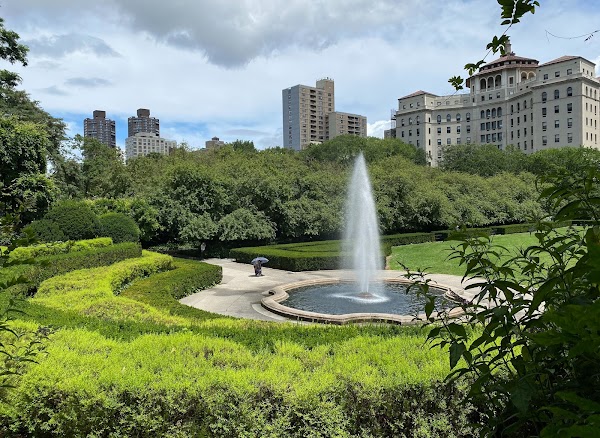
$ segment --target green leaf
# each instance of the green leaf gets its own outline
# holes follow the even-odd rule
[[[450,354],[450,368],[453,369],[456,365],[466,350],[465,344],[462,342],[458,342],[460,343],[452,343],[449,350]]]

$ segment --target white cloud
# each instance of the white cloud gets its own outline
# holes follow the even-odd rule
[[[390,120],[381,120],[371,123],[367,123],[367,135],[380,138],[383,138],[384,132],[385,130],[390,129]]]

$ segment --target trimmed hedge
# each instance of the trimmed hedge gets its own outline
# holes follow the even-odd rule
[[[12,286],[8,290],[17,295],[30,295],[34,294],[41,282],[52,277],[74,270],[109,265],[122,260],[141,256],[142,252],[141,245],[134,243],[124,243],[100,248],[95,248],[62,254],[40,257],[36,260],[36,264],[29,264],[17,265],[4,269],[0,276],[0,281],[19,276],[24,276],[30,283]]]
[[[115,243],[130,242],[139,242],[140,230],[135,221],[130,217],[122,213],[108,213],[98,217],[99,226],[98,229],[98,235],[104,237],[110,237]]]
[[[46,242],[63,241],[68,240],[64,233],[62,231],[57,223],[49,219],[41,219],[32,222],[23,229],[31,231],[36,238],[36,239],[42,242]]]
[[[53,277],[41,283],[35,297],[30,301],[60,311],[74,311],[82,315],[117,321],[137,321],[168,325],[187,325],[187,321],[166,314],[160,310],[143,303],[124,297],[117,297],[121,290],[134,280],[172,268],[172,258],[166,255],[144,251],[142,257],[121,261],[110,266],[77,270]]]
[[[168,312],[173,315],[192,317],[201,316],[204,320],[223,316],[210,313],[181,304],[178,300],[200,290],[208,288],[222,281],[222,267],[193,260],[175,258],[173,262],[173,270],[154,274],[148,278],[138,280],[122,291],[121,296],[138,301]]]
[[[23,247],[16,247],[9,255],[9,262],[21,262],[40,257],[48,256],[62,253],[66,253],[86,250],[94,248],[98,248],[107,247],[113,244],[112,238],[106,237],[94,239],[75,241],[60,242]]]

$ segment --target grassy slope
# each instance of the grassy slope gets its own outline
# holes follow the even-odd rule
[[[449,257],[452,251],[452,247],[457,245],[458,241],[447,241],[443,242],[437,242],[406,245],[393,248],[389,261],[389,269],[402,270],[402,264],[413,270],[421,270],[426,272],[457,275],[464,275],[465,271],[465,267],[458,264],[458,260],[450,260]],[[515,254],[518,249],[527,247],[538,242],[532,233],[518,233],[520,234],[500,235],[493,236],[493,243],[503,246],[509,251],[503,259],[504,260]]]

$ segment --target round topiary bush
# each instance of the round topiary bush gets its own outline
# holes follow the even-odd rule
[[[40,220],[34,221],[25,227],[24,231],[30,231],[34,234],[35,238],[41,242],[49,242],[64,241],[68,240],[63,232],[57,224],[57,223],[47,219],[42,219]]]
[[[114,243],[129,242],[139,242],[140,230],[135,221],[130,217],[121,213],[108,213],[103,215],[99,216],[99,237],[111,237]]]
[[[98,219],[91,209],[85,202],[77,201],[64,201],[54,205],[44,217],[44,219],[54,222],[64,234],[65,240],[80,240],[93,238],[97,236],[99,224]]]

